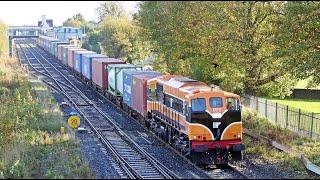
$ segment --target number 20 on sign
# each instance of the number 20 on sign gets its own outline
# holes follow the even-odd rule
[[[68,120],[68,123],[71,128],[77,128],[80,124],[80,118],[77,116],[70,116]]]

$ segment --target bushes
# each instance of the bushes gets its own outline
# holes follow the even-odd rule
[[[246,108],[243,108],[242,117],[244,127],[261,135],[267,137],[284,145],[290,148],[298,151],[307,156],[308,159],[313,163],[320,166],[320,154],[318,153],[320,150],[320,141],[312,139],[307,137],[299,136],[298,134],[274,124],[266,118],[259,115],[256,111],[254,112]],[[282,159],[276,157],[280,156],[276,154],[280,153],[276,150],[270,155],[270,150],[275,148],[268,148],[266,151],[265,147],[259,146],[262,144],[258,142],[251,142],[247,140],[246,141],[250,146],[249,151],[256,152],[259,154],[266,154],[262,152],[268,151],[269,157],[273,157],[275,159]],[[295,159],[294,157],[290,160]],[[284,158],[287,159],[289,158]],[[295,164],[297,163],[292,163]]]
[[[88,164],[82,162],[79,144],[72,132],[67,130],[66,134],[60,135],[59,131],[61,126],[66,126],[62,114],[57,106],[53,101],[53,98],[48,89],[43,87],[37,91],[46,92],[36,94],[36,88],[27,79],[27,74],[23,73],[19,69],[16,59],[0,56],[0,150],[0,178],[94,178]]]

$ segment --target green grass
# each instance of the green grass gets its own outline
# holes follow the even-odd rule
[[[310,112],[314,112],[316,114],[320,114],[320,100],[299,99],[293,98],[283,98],[285,99],[278,98],[272,97],[274,98],[266,97],[261,97],[263,98],[273,102],[277,102],[280,104],[287,105],[290,107],[296,108],[299,109]]]
[[[47,179],[66,178],[71,179],[94,178],[91,170],[88,164],[82,160],[79,141],[76,138],[73,130],[67,126],[66,120],[48,89],[41,83],[34,78],[31,82],[27,81],[29,77],[18,67],[15,58],[4,58],[0,56],[0,152],[0,179],[6,178],[11,179]],[[59,133],[60,127],[67,127],[64,135]]]
[[[290,148],[298,151],[303,154],[313,163],[318,166],[320,166],[320,139],[316,140],[306,137],[302,137],[295,133],[276,125],[268,120],[267,118],[261,116],[256,112],[244,107],[243,109],[242,116],[243,126],[248,129],[260,135],[264,136]],[[297,171],[302,171],[302,174],[306,175],[306,172],[302,163],[296,158],[279,151],[267,144],[263,142],[251,139],[251,138],[244,136],[243,142],[247,147],[246,152],[254,153],[260,155],[264,158],[275,162],[279,162],[283,163],[285,168]]]

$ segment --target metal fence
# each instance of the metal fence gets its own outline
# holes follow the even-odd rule
[[[307,112],[300,109],[290,107],[286,105],[282,105],[277,103],[268,101],[264,99],[252,96],[244,95],[244,105],[252,109],[256,110],[262,115],[266,117],[270,120],[274,122],[274,123],[290,130],[296,132],[301,135],[308,136],[312,138],[320,138],[320,115],[316,115],[312,112]]]

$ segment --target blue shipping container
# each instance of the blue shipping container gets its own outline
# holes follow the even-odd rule
[[[63,64],[67,64],[68,54],[68,49],[71,48],[80,48],[76,46],[68,47],[70,46],[64,46],[66,47],[62,47],[62,60]]]
[[[82,73],[82,55],[85,54],[98,54],[92,51],[74,51],[74,68],[77,72]]]
[[[133,75],[142,74],[153,74],[162,75],[161,73],[154,71],[139,71],[134,69],[130,70],[132,69],[128,70],[124,70],[123,73],[123,102],[127,104],[128,106],[133,107],[132,104],[133,97],[132,94],[133,76]]]
[[[87,78],[91,80],[92,78],[92,58],[108,58],[107,56],[99,54],[83,54],[82,57],[82,73],[81,71],[82,75],[83,75]]]
[[[58,45],[68,45],[71,43],[67,42],[55,42],[54,45],[55,45],[54,48],[54,55],[57,59],[58,55]]]

